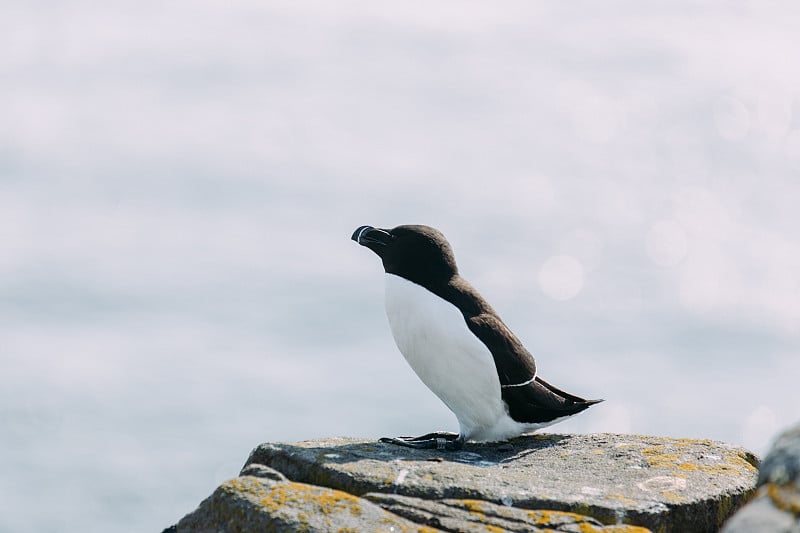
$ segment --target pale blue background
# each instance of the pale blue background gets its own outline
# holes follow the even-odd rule
[[[261,442],[341,435],[372,437],[457,428],[453,416],[421,385],[394,348],[382,309],[382,272],[377,258],[348,239],[355,226],[428,223],[450,237],[465,276],[481,290],[537,357],[542,376],[567,390],[607,401],[553,431],[617,431],[719,439],[763,452],[774,432],[800,418],[800,213],[800,32],[800,8],[792,1],[639,2],[500,2],[20,1],[0,1],[0,477],[0,531],[159,531],[189,511],[221,481],[235,475],[252,447]]]

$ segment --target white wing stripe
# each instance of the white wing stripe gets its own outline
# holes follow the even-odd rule
[[[534,373],[534,376],[528,380],[524,382],[518,384],[502,385],[500,386],[503,388],[518,387],[527,385],[531,383],[535,380],[536,376]]]

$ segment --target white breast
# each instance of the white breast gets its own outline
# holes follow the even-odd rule
[[[460,311],[455,306],[424,288],[399,276],[386,273],[386,310],[393,336],[400,351],[418,376],[455,414],[461,427],[461,432],[467,439],[492,437],[502,425],[504,430],[519,434],[518,428],[504,427],[509,424],[518,425],[508,417],[501,395],[501,387],[492,355],[486,346],[470,332]]]

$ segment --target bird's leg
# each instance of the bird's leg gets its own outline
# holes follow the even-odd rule
[[[459,450],[463,447],[465,440],[463,436],[459,434],[448,432],[434,432],[417,437],[398,437],[394,438],[384,437],[379,439],[381,442],[419,449],[432,449],[453,451]]]

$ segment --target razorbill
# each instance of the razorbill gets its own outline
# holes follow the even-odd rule
[[[385,305],[391,331],[397,347],[423,383],[447,405],[458,419],[460,433],[436,432],[417,437],[382,438],[381,441],[417,448],[460,449],[465,441],[501,441],[554,424],[578,413],[603,400],[587,400],[565,392],[551,385],[538,376],[534,359],[485,299],[459,273],[451,247],[440,231],[424,225],[401,225],[390,230],[361,225],[353,234],[352,239],[381,257],[385,272]]]

